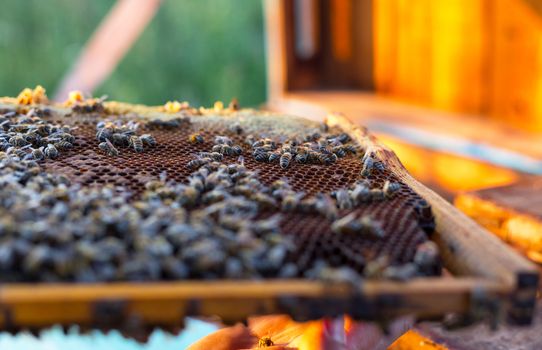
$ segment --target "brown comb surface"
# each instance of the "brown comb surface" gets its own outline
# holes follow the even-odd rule
[[[45,161],[45,169],[51,172],[64,174],[74,182],[89,186],[109,184],[122,187],[137,197],[144,189],[145,184],[165,173],[169,181],[184,182],[194,170],[187,167],[187,163],[199,152],[211,150],[215,135],[229,136],[242,147],[246,168],[257,171],[260,179],[266,186],[279,179],[287,179],[294,190],[309,194],[326,193],[349,186],[361,178],[362,163],[359,156],[349,155],[330,165],[300,164],[292,160],[289,168],[283,169],[276,163],[263,163],[255,161],[249,146],[243,142],[248,132],[238,135],[228,130],[223,123],[194,123],[173,128],[156,127],[143,122],[138,130],[138,134],[149,133],[155,137],[158,146],[137,154],[133,150],[121,148],[119,157],[111,157],[99,150],[96,138],[96,122],[104,116],[96,117],[71,115],[57,120],[63,124],[77,125],[75,132],[76,140],[74,149],[63,152],[58,159]],[[386,234],[384,238],[375,240],[357,235],[337,235],[330,230],[331,222],[322,216],[314,214],[288,213],[284,215],[281,227],[283,233],[292,237],[296,248],[287,260],[295,263],[300,271],[311,267],[317,260],[323,260],[333,266],[348,266],[362,273],[367,261],[385,254],[394,266],[412,261],[417,246],[428,239],[424,226],[429,233],[432,229],[434,222],[420,219],[417,208],[423,202],[422,198],[406,185],[401,183],[401,188],[393,199],[363,204],[354,210],[360,214],[371,214],[374,219],[381,221]],[[400,182],[394,175],[385,170],[376,170],[370,177],[372,188],[381,188],[385,180]],[[188,143],[188,135],[200,131],[206,140],[201,144]],[[226,164],[236,162],[237,156],[225,156],[222,162]],[[251,125],[250,134],[257,136],[267,136],[266,129],[259,135]],[[292,134],[301,136],[306,130],[293,130]],[[193,120],[207,117],[193,116]],[[349,212],[342,210],[340,217]],[[244,126],[242,117],[239,125]]]

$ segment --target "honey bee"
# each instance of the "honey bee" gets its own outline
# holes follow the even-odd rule
[[[283,189],[288,189],[291,187],[285,179],[280,179],[275,181],[271,184],[271,188],[272,190]]]
[[[73,144],[75,141],[75,137],[67,132],[61,132],[57,135],[56,136],[61,138],[64,141],[66,141]]]
[[[180,205],[185,206],[192,206],[196,204],[200,196],[200,192],[196,189],[194,187],[188,186],[184,186],[180,192],[178,197],[178,201]]]
[[[14,146],[21,147],[27,145],[28,143],[22,135],[18,135],[10,137],[9,142],[10,144]]]
[[[383,277],[385,270],[390,266],[390,262],[388,256],[382,255],[368,262],[365,267],[363,272],[365,277],[371,279],[375,279]]]
[[[291,154],[295,153],[295,149],[291,144],[287,143],[285,144],[283,144],[281,148],[281,153],[291,153]]]
[[[22,133],[27,131],[28,129],[28,124],[11,124],[11,125],[8,130],[10,132]]]
[[[57,149],[54,145],[49,143],[45,148],[43,152],[47,158],[52,159],[54,159],[58,157],[59,153]]]
[[[200,144],[204,142],[204,139],[202,135],[198,133],[194,133],[190,135],[189,134],[188,141],[191,143],[196,144],[194,143],[198,143]]]
[[[316,208],[317,212],[324,216],[330,220],[335,220],[338,214],[336,204],[330,196],[326,194],[318,194],[317,197]]]
[[[231,149],[234,155],[238,155],[242,154],[243,150],[242,149],[239,145],[235,145],[231,147]]]
[[[113,133],[110,138],[110,139],[114,145],[125,147],[129,146],[130,142],[130,137],[125,133]]]
[[[362,168],[361,175],[365,177],[371,175],[374,169],[375,160],[373,159],[373,155],[372,153],[370,154],[365,154],[362,160],[363,167]]]
[[[359,233],[362,227],[360,221],[356,217],[354,212],[348,215],[334,221],[331,226],[332,231],[338,234],[348,234]]]
[[[22,159],[23,158],[26,156],[26,149],[31,146],[29,145],[28,145],[21,148],[18,148],[11,146],[7,148],[6,153],[9,155],[14,155]]]
[[[357,183],[352,190],[350,194],[354,202],[354,204],[358,205],[361,203],[369,202],[371,199],[371,193],[369,187],[367,183],[361,182],[363,183]]]
[[[224,144],[230,146],[234,145],[233,144],[233,142],[229,137],[225,136],[221,136],[219,135],[215,137],[214,142],[216,144]]]
[[[344,145],[343,148],[345,152],[350,153],[356,155],[359,150],[360,149],[356,146],[352,144],[346,144],[348,145]]]
[[[337,140],[344,144],[345,143],[350,141],[351,139],[349,135],[345,133],[343,133],[338,136],[337,135]]]
[[[317,158],[319,163],[321,164],[328,165],[332,164],[336,162],[338,158],[334,153],[329,154],[325,153],[317,153]]]
[[[382,276],[387,279],[395,280],[400,281],[407,281],[415,277],[418,273],[418,269],[416,265],[412,263],[407,263],[402,265],[396,266],[389,266],[385,268],[382,272]]]
[[[276,214],[266,219],[264,219],[251,222],[251,227],[254,233],[258,234],[262,234],[274,232],[279,232],[281,219],[282,218],[280,214]]]
[[[327,140],[324,139],[318,140],[316,149],[322,152],[328,151],[327,148],[328,144]]]
[[[254,148],[262,147],[266,147],[267,150],[271,150],[276,148],[276,142],[269,138],[264,138],[259,140],[258,140],[251,146]]]
[[[230,125],[228,129],[232,132],[238,135],[241,135],[243,133],[243,129],[240,125],[239,123],[232,123],[234,124]]]
[[[432,241],[425,241],[425,242],[417,246],[413,261],[418,267],[422,273],[429,275],[435,274],[439,269],[440,266],[438,246]]]
[[[338,156],[336,157],[342,158],[346,156],[346,151],[344,146],[335,146],[334,148],[333,146],[332,152]]]
[[[305,195],[302,191],[298,193],[293,191],[288,191],[288,192],[282,199],[282,209],[286,211],[293,211],[297,209],[300,205],[301,200],[304,196]]]
[[[383,190],[378,188],[374,188],[370,190],[370,195],[372,200],[375,201],[382,201],[386,198],[385,194]]]
[[[132,136],[130,136],[130,146],[132,146],[135,152],[139,153],[143,152],[144,148],[143,147],[143,143],[141,139],[138,136],[134,135]]]
[[[352,209],[353,205],[353,203],[350,195],[348,191],[344,189],[339,189],[341,190],[336,191],[335,196],[339,209]]]
[[[265,152],[259,151],[261,152],[254,152],[253,155],[256,161],[261,162],[267,162],[269,159],[269,154],[266,152]]]
[[[266,337],[259,338],[258,343],[258,348],[262,348],[274,346],[275,345],[271,338],[266,336]]]
[[[99,148],[110,156],[118,156],[119,154],[119,152],[115,147],[109,140],[110,139],[106,139],[105,142],[101,142],[98,146]]]
[[[386,198],[390,198],[394,196],[396,192],[400,190],[401,186],[399,183],[395,182],[391,182],[388,180],[386,180],[383,186],[382,190]]]
[[[55,143],[54,144],[55,147],[60,150],[65,150],[73,148],[73,144],[67,141],[62,140]]]
[[[292,157],[292,154],[288,152],[286,152],[281,155],[279,163],[281,168],[286,169],[289,165],[291,161]]]
[[[247,135],[244,142],[245,142],[246,145],[252,147],[252,146],[256,141],[254,135],[250,134],[251,135]]]
[[[318,132],[311,134],[305,136],[304,140],[307,142],[316,141],[321,138],[321,136]]]
[[[229,196],[228,192],[222,189],[216,188],[203,194],[202,199],[203,203],[215,203],[223,201],[223,200]]]
[[[281,158],[281,154],[277,152],[270,152],[269,155],[268,161],[271,163],[273,163],[277,161]]]
[[[49,135],[51,132],[51,125],[47,124],[40,124],[42,125],[37,125],[35,129],[38,134],[43,137]]]
[[[200,158],[210,158],[216,161],[221,161],[223,160],[223,156],[221,153],[217,152],[200,152],[199,155]]]
[[[255,192],[250,198],[255,201],[256,201],[261,208],[273,208],[277,206],[277,204],[274,198],[261,192]]]
[[[140,139],[144,145],[151,147],[157,146],[156,145],[156,141],[154,137],[152,135],[148,134],[144,134],[140,136]]]
[[[259,139],[259,140],[255,141],[250,145],[254,148],[262,147],[265,143],[263,139]]]
[[[35,160],[43,160],[45,157],[45,155],[43,151],[43,147],[41,148],[32,149],[32,155]]]
[[[197,158],[199,159],[195,159],[189,162],[188,161],[187,167],[193,169],[198,168],[211,162],[213,160],[210,158]]]
[[[303,164],[307,163],[308,159],[308,153],[297,153],[295,157],[295,161],[301,164]]]
[[[113,130],[107,127],[101,127],[103,128],[98,128],[96,135],[96,139],[100,142],[105,142],[105,140],[111,138],[112,133],[113,135]]]
[[[220,153],[221,153],[228,156],[233,155],[234,155],[234,153],[233,149],[230,145],[226,144],[220,144]]]
[[[352,213],[348,215],[333,222],[331,227],[334,232],[340,234],[362,234],[365,236],[372,238],[384,238],[385,233],[381,226],[379,222],[375,221],[370,215],[363,215],[360,219],[356,218],[355,213]]]
[[[368,236],[370,236],[373,238],[382,238],[385,236],[385,232],[382,227],[380,222],[373,219],[374,218],[370,215],[363,215],[359,220],[359,221],[361,225],[361,232]]]
[[[156,128],[171,129],[178,128],[182,126],[187,126],[191,124],[191,122],[190,117],[177,117],[179,118],[174,118],[165,120],[161,119],[154,119],[147,122],[147,125],[154,128],[155,126]]]

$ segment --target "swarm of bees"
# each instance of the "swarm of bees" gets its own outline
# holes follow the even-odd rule
[[[245,144],[252,148],[252,155],[256,161],[272,163],[278,162],[280,167],[284,169],[288,168],[293,161],[302,164],[316,164],[329,165],[335,163],[339,158],[343,158],[348,154],[356,154],[361,151],[361,148],[349,142],[351,141],[350,137],[344,133],[337,135],[330,134],[323,136],[317,132],[306,136],[301,140],[295,139],[287,140],[279,147],[276,141],[269,138],[256,139],[253,135],[248,135],[245,139]]]
[[[405,185],[389,179],[376,185],[371,176],[385,168],[374,154],[366,152],[345,133],[331,133],[327,127],[321,133],[311,133],[300,139],[275,139],[261,135],[246,135],[241,124],[232,124],[219,136],[194,132],[187,137],[192,148],[199,148],[187,165],[191,174],[184,182],[169,181],[166,173],[147,183],[145,191],[137,197],[113,186],[89,187],[73,184],[63,175],[47,173],[38,163],[47,159],[56,159],[72,148],[76,140],[73,128],[47,122],[48,109],[32,109],[25,114],[10,112],[0,115],[0,262],[1,281],[71,281],[86,282],[109,281],[144,281],[199,278],[207,279],[292,278],[301,277],[360,285],[362,277],[404,280],[417,276],[438,273],[439,263],[438,249],[429,240],[419,246],[412,262],[395,266],[386,256],[378,256],[366,262],[364,271],[317,258],[301,268],[294,256],[298,248],[284,227],[284,218],[293,213],[302,213],[325,220],[331,232],[346,239],[360,238],[367,241],[383,241],[389,238],[382,219],[359,209],[366,205],[395,198]],[[260,162],[275,163],[282,169],[288,169],[292,163],[330,165],[347,156],[358,156],[363,168],[358,182],[330,193],[309,194],[294,190],[286,178],[264,184],[256,170],[245,165],[245,156]],[[156,139],[150,134],[138,135],[138,122],[100,119],[96,126],[96,139],[100,150],[110,156],[119,156],[119,149],[131,149],[137,153],[156,146]],[[150,121],[147,125],[168,129],[190,124],[189,118]],[[422,201],[414,207],[418,217],[431,221],[430,205]],[[86,105],[79,100],[72,106],[73,112],[86,113],[100,110],[75,110]],[[261,338],[259,347],[273,346],[271,339]],[[355,259],[366,259],[360,253]]]
[[[130,148],[134,150],[137,154],[143,152],[146,147],[152,147],[156,146],[156,139],[150,134],[137,135],[136,132],[139,125],[138,123],[131,121],[125,124],[124,124],[119,121],[101,121],[96,124],[96,138],[99,143],[99,148],[107,154],[111,156],[118,156],[120,153],[117,147]]]
[[[47,158],[54,159],[58,157],[61,151],[72,149],[76,138],[71,134],[72,128],[66,125],[59,125],[48,122],[44,119],[51,113],[46,109],[39,109],[35,108],[30,110],[25,114],[21,114],[14,112],[10,112],[0,115],[0,150],[4,156],[15,157],[21,160],[27,160],[42,161]]]

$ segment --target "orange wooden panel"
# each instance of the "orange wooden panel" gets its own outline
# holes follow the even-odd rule
[[[333,56],[337,61],[346,62],[351,59],[352,55],[352,4],[350,0],[332,0],[330,3],[330,7],[332,39],[332,52]]]
[[[396,68],[398,59],[397,54],[398,11],[396,4],[397,0],[381,0],[373,2],[374,48],[373,52],[374,58],[374,78],[376,91],[385,94],[392,94],[396,78]]]
[[[484,70],[487,63],[488,49],[488,18],[486,0],[428,1],[381,0],[374,3],[375,26],[374,31],[375,78],[377,91],[425,105],[457,112],[479,113],[487,109],[486,87],[488,77]]]
[[[492,14],[487,12],[486,0],[455,0],[453,1],[435,1],[431,9],[431,41],[431,84],[426,87],[431,92],[431,99],[427,102],[433,107],[455,112],[482,114],[486,109],[488,77],[485,72],[488,56],[488,17]]]
[[[493,58],[491,64],[493,80],[491,104],[491,112],[494,117],[501,119],[522,129],[542,131],[542,14],[526,0],[498,0],[493,3],[495,16],[493,29],[494,45]]]
[[[432,34],[431,25],[431,15],[432,0],[421,0],[417,1],[403,0],[397,1],[398,11],[397,54],[396,81],[391,92],[404,98],[420,102],[427,101],[430,97],[430,90],[429,88],[431,80],[431,38]]]

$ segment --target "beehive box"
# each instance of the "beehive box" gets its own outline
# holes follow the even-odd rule
[[[461,193],[456,197],[454,202],[457,207],[484,227],[495,234],[504,241],[514,246],[534,261],[542,263],[542,206],[540,200],[542,192],[542,181],[540,177],[533,176],[518,182],[503,186],[487,188],[476,191]]]
[[[254,173],[260,188],[270,188],[278,179],[287,181],[293,193],[304,193],[303,199],[334,194],[333,204],[336,217],[330,218],[327,209],[307,212],[287,209],[284,202],[266,205],[259,201],[256,220],[265,220],[280,212],[280,235],[289,242],[290,248],[277,267],[255,267],[253,274],[228,275],[227,260],[206,269],[191,268],[178,279],[161,264],[157,273],[130,274],[139,256],[129,255],[109,278],[80,272],[59,276],[58,269],[43,264],[43,269],[28,271],[28,263],[15,263],[15,273],[5,275],[0,291],[0,326],[4,329],[39,328],[57,324],[130,330],[159,326],[171,329],[181,326],[184,316],[218,316],[227,322],[240,321],[253,314],[286,313],[301,320],[348,314],[357,319],[385,321],[404,315],[428,318],[440,317],[450,312],[477,317],[495,317],[503,310],[517,322],[526,324],[531,320],[538,277],[532,266],[441,198],[408,175],[395,155],[361,127],[353,125],[342,115],[331,115],[324,125],[296,117],[251,110],[239,110],[235,105],[225,108],[220,103],[209,109],[196,108],[173,102],[157,108],[76,97],[67,104],[52,104],[27,92],[30,98],[5,98],[0,101],[1,113],[39,114],[41,119],[56,125],[65,125],[75,137],[73,147],[62,150],[57,158],[45,160],[39,164],[46,173],[62,175],[83,188],[101,188],[111,184],[117,191],[113,197],[123,198],[129,193],[128,205],[148,196],[149,184],[166,179],[172,185],[186,183],[199,167],[186,165],[215,146],[214,136],[227,136],[241,148],[244,167]],[[249,135],[275,140],[277,153],[291,139],[316,142],[316,132],[334,136],[345,134],[357,151],[353,154],[305,163],[292,160],[286,168],[278,162],[257,162],[255,148],[244,141]],[[368,274],[368,265],[385,256],[386,265],[400,267],[413,262],[418,247],[429,239],[437,243],[443,265],[456,276],[440,277],[438,266],[400,281],[383,278],[385,274]],[[115,157],[101,149],[96,134],[97,123],[104,122],[138,123],[137,134],[150,133],[157,143],[139,154],[126,145]],[[363,180],[379,195],[387,180],[399,185],[395,194],[336,208],[340,191]],[[352,213],[378,222],[379,237],[338,232],[333,221]],[[237,156],[230,156],[227,151],[221,163],[238,166]],[[310,274],[321,261],[327,265],[326,273]],[[193,208],[177,209],[193,219],[192,211],[200,209],[198,201]],[[196,249],[190,245],[182,254],[175,249],[175,256],[184,256]],[[203,142],[189,142],[195,132],[203,136]],[[121,239],[138,234],[143,228],[136,227]],[[371,157],[373,165],[367,172],[367,157]],[[220,249],[209,252],[208,256],[220,255]],[[287,265],[296,268],[286,273],[283,268]],[[238,258],[236,249],[228,254]]]

